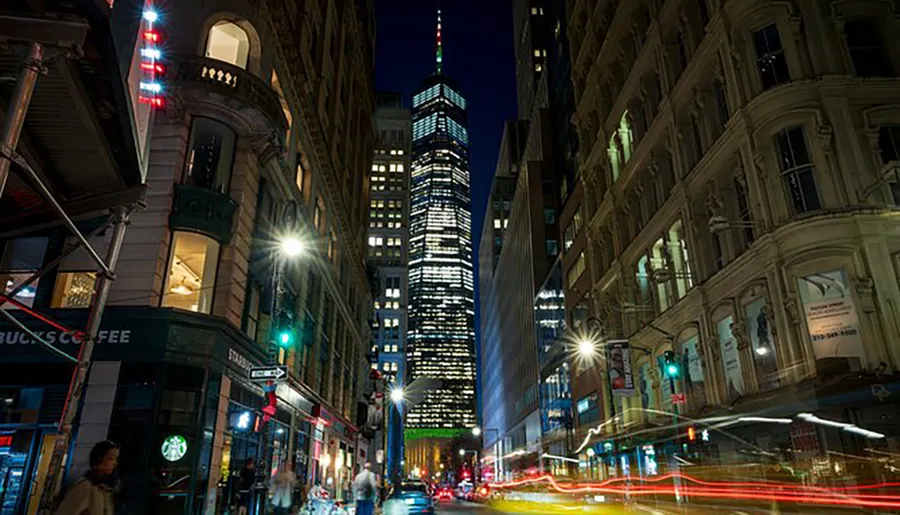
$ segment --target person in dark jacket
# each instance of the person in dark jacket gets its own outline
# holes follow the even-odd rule
[[[118,464],[119,448],[115,443],[108,441],[103,441],[94,445],[90,452],[89,459],[90,468],[86,474],[69,488],[55,514],[60,515],[113,515],[115,511],[113,496],[114,489],[113,476]]]
[[[249,513],[253,495],[253,488],[256,481],[255,460],[249,457],[245,462],[244,466],[240,471],[238,478],[238,488],[239,502],[238,515],[246,515]]]

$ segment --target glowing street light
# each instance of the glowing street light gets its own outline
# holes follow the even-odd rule
[[[476,426],[472,428],[472,434],[477,437],[478,436],[480,436],[482,432],[481,428],[477,426]]]
[[[459,455],[461,456],[465,456],[466,452],[465,449],[460,449],[459,451]]]
[[[392,402],[399,404],[405,400],[405,394],[404,390],[400,387],[394,387],[390,392],[390,397]]]
[[[293,237],[284,237],[279,242],[280,249],[285,256],[290,257],[296,257],[304,253],[306,249],[306,247],[300,239]]]
[[[581,357],[586,358],[592,357],[596,352],[596,348],[595,344],[591,339],[587,338],[582,338],[578,343],[578,353]]]

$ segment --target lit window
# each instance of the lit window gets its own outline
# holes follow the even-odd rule
[[[221,193],[227,193],[229,186],[235,149],[236,135],[232,129],[223,123],[209,118],[195,117],[192,123],[188,159],[185,174],[185,182],[191,185],[217,191]]]
[[[206,49],[206,57],[226,62],[246,70],[250,46],[249,38],[246,32],[241,27],[231,22],[223,21],[216,24],[210,29]]]
[[[542,72],[543,68],[542,64],[540,63],[536,63],[534,69],[535,67],[535,72]]]
[[[299,191],[303,192],[304,186],[304,178],[305,174],[301,163],[298,163],[296,169],[296,175],[295,180]]]
[[[219,244],[210,238],[195,233],[183,232],[174,232],[169,261],[169,268],[165,285],[162,306],[204,313],[209,313],[211,309],[219,254]]]
[[[27,237],[9,240],[4,249],[0,263],[0,284],[3,288],[4,293],[9,293],[17,286],[27,280],[33,273],[42,267],[49,240],[47,237]],[[13,299],[29,307],[33,306],[37,286],[40,281],[36,281],[22,289]],[[11,303],[4,303],[3,309],[16,309]]]
[[[533,54],[534,52],[534,57],[541,57],[541,50],[537,49],[534,49]]]
[[[494,228],[496,229],[500,229],[502,226],[502,221],[499,219],[494,219]]]
[[[53,296],[51,302],[51,308],[82,308],[89,307],[95,291],[96,274],[93,272],[63,272],[58,274],[54,288]]]

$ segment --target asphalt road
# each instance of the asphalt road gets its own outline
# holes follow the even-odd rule
[[[481,504],[465,502],[457,500],[449,501],[444,500],[438,502],[435,506],[437,515],[450,514],[460,515],[471,514],[478,514],[485,515],[499,513]]]

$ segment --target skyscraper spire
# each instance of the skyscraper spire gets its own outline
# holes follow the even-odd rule
[[[442,74],[442,70],[443,66],[442,63],[443,59],[442,42],[442,30],[441,13],[440,6],[438,6],[437,13],[436,47],[436,67],[438,75]]]

